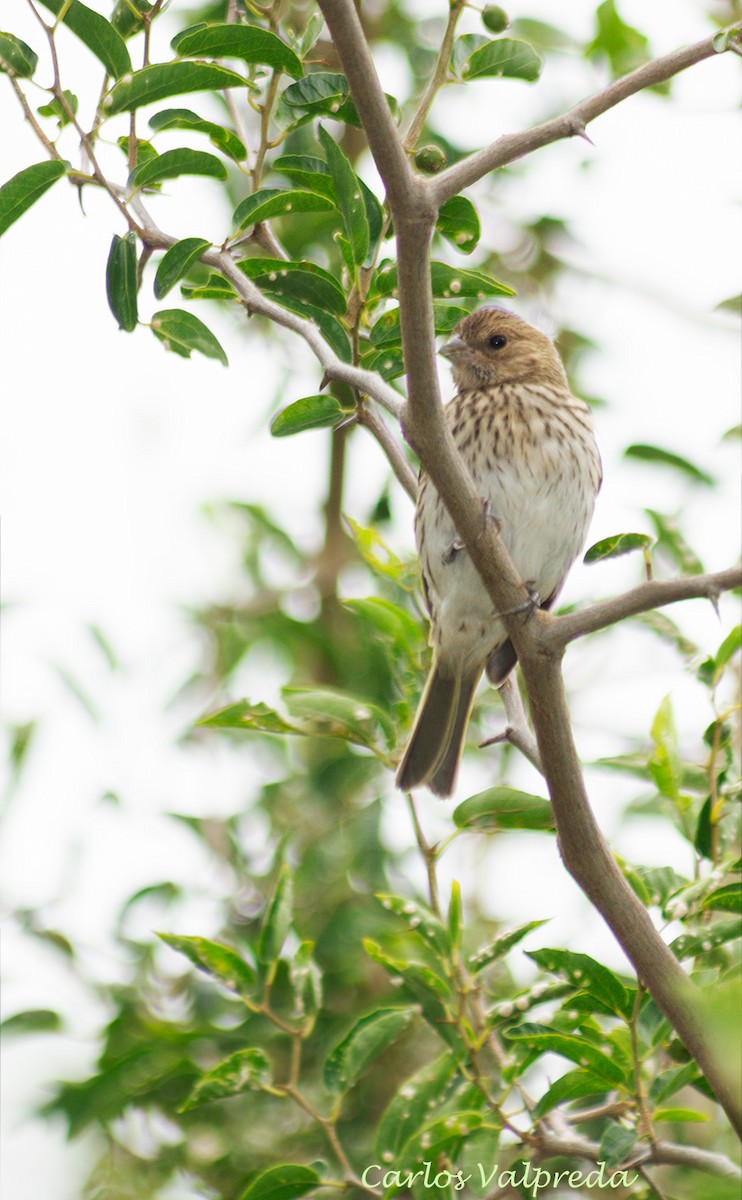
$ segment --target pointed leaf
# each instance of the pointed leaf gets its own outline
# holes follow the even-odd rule
[[[446,299],[473,297],[482,302],[489,296],[511,296],[516,293],[509,286],[480,271],[458,269],[440,261],[433,261],[431,265],[432,288],[434,296]],[[370,298],[396,294],[397,284],[397,272],[395,263],[388,261],[381,264],[374,276],[370,292]]]
[[[735,882],[718,888],[705,897],[702,907],[706,909],[711,909],[737,913],[742,913],[742,884]]]
[[[358,1019],[351,1029],[326,1058],[323,1069],[323,1076],[326,1087],[332,1092],[343,1093],[353,1086],[370,1062],[377,1058],[390,1043],[395,1040],[410,1023],[413,1014],[410,1008],[388,1008],[377,1010]]]
[[[63,23],[82,41],[104,66],[108,74],[116,78],[130,71],[132,65],[128,50],[122,37],[105,18],[85,5],[79,0],[72,0],[72,4],[67,5],[67,0],[41,0],[42,4],[58,17],[64,8]]]
[[[584,564],[591,564],[609,558],[618,557],[636,549],[646,550],[654,544],[654,539],[649,535],[638,533],[621,533],[603,539],[591,546],[585,554],[583,560]]]
[[[408,930],[417,934],[440,956],[449,955],[451,948],[451,940],[449,932],[431,910],[426,906],[404,897],[383,893],[377,893],[376,898],[386,910],[392,912],[405,920]]]
[[[302,78],[303,68],[300,60],[292,49],[276,34],[253,25],[225,24],[209,24],[185,30],[172,39],[171,46],[179,56],[240,59],[246,63],[266,65],[286,73],[295,79]]]
[[[183,954],[195,965],[239,995],[249,995],[257,984],[257,977],[252,967],[232,948],[205,938],[162,933],[158,933],[158,937],[173,949]]]
[[[236,1052],[206,1073],[198,1080],[187,1098],[178,1108],[178,1112],[184,1113],[202,1104],[251,1091],[259,1090],[270,1082],[271,1078],[270,1062],[262,1050],[251,1048],[246,1048]]]
[[[335,116],[349,94],[349,85],[344,75],[335,73],[313,72],[303,77],[299,81],[288,86],[283,93],[282,102],[290,107]]]
[[[684,457],[655,446],[644,444],[632,444],[624,451],[625,457],[633,458],[645,462],[656,463],[670,467],[698,482],[712,487],[715,483],[714,478]]]
[[[486,77],[498,77],[517,78],[531,82],[539,78],[542,64],[540,57],[528,43],[508,38],[498,38],[480,43],[480,35],[465,35],[457,39],[455,47],[455,60],[459,64],[458,71],[462,79],[467,80]]]
[[[453,815],[456,827],[490,831],[501,829],[527,829],[553,831],[554,827],[553,811],[548,800],[504,786],[489,789],[466,800],[456,808]]]
[[[260,962],[266,964],[276,961],[279,957],[293,920],[293,879],[289,868],[284,864],[280,870],[273,895],[263,917],[257,948],[257,955]]]
[[[317,307],[340,316],[346,312],[347,302],[341,286],[331,274],[313,263],[301,261],[291,261],[262,257],[243,259],[237,264],[244,274],[264,290],[280,300],[293,301]]]
[[[226,179],[228,173],[224,162],[212,154],[187,148],[180,148],[167,151],[149,159],[135,169],[130,180],[131,184],[137,188],[153,185],[167,179],[188,175],[210,176],[222,180]]]
[[[167,347],[183,357],[189,358],[192,351],[196,350],[208,357],[218,359],[224,366],[228,366],[228,359],[218,340],[204,324],[191,313],[181,310],[159,310],[153,315],[150,325],[154,333]]]
[[[588,955],[564,950],[547,948],[525,953],[543,969],[567,979],[577,990],[584,991],[599,1000],[617,1015],[628,1017],[626,989],[614,973]]]
[[[609,1169],[617,1167],[627,1159],[637,1139],[636,1129],[622,1126],[615,1122],[611,1122],[607,1125],[600,1142],[599,1161],[604,1162]]]
[[[211,244],[208,240],[197,238],[187,238],[179,241],[166,252],[158,266],[154,283],[154,294],[158,300],[163,298],[167,293],[188,271],[193,264]]]
[[[323,195],[334,204],[336,201],[335,186],[326,163],[318,158],[302,155],[285,155],[273,161],[272,168],[275,172],[285,175],[298,188]]]
[[[227,706],[199,720],[197,724],[204,727],[238,729],[275,734],[304,734],[304,730],[287,722],[279,713],[262,703],[252,704],[246,699]]]
[[[199,91],[216,91],[233,87],[245,87],[246,81],[239,75],[218,65],[178,61],[170,63],[151,65],[121,79],[103,101],[103,107],[110,116],[123,111],[131,111],[145,105],[173,96]]]
[[[684,574],[701,574],[704,569],[701,560],[688,543],[682,533],[676,518],[663,514],[651,509],[644,510],[654,525],[657,538],[658,545],[677,565]]]
[[[511,949],[534,929],[544,924],[545,919],[528,922],[498,936],[469,958],[469,969],[475,974],[481,971],[507,954]]]
[[[0,1034],[4,1039],[13,1036],[42,1033],[57,1032],[62,1029],[62,1021],[60,1015],[55,1011],[47,1009],[33,1009],[19,1012],[3,1019],[0,1023]]]
[[[724,639],[718,649],[715,656],[715,663],[719,672],[742,647],[742,625],[736,625]]]
[[[23,169],[0,186],[0,236],[56,182],[66,172],[66,164],[57,160],[39,162]]]
[[[314,1018],[322,1005],[322,973],[313,957],[314,943],[310,941],[303,941],[289,964],[289,976],[295,997],[295,1015],[304,1018]]]
[[[270,424],[270,431],[273,437],[284,437],[308,430],[334,426],[344,416],[344,411],[335,397],[327,394],[316,394],[296,401],[275,415]]]
[[[324,127],[319,126],[319,137],[335,187],[336,194],[345,229],[352,251],[354,261],[358,266],[365,261],[369,248],[369,227],[366,211],[366,206],[358,178],[342,150]]]
[[[240,1195],[239,1200],[296,1200],[321,1184],[321,1178],[314,1169],[302,1165],[282,1164],[263,1171],[251,1181],[246,1190]]]
[[[247,150],[240,138],[231,130],[215,123],[204,119],[188,109],[166,109],[149,118],[149,126],[156,131],[174,128],[191,130],[204,133],[208,136],[212,144],[236,162],[242,162],[247,156]]]
[[[334,207],[333,203],[323,195],[305,190],[292,190],[265,188],[254,192],[240,203],[235,211],[233,219],[236,230],[279,216],[314,211],[332,211]]]
[[[109,306],[121,329],[132,332],[138,323],[138,311],[137,292],[138,288],[136,238],[134,232],[129,232],[122,238],[115,234],[108,256],[106,275],[106,287]]]
[[[377,1131],[375,1149],[381,1161],[391,1163],[397,1161],[399,1152],[429,1118],[432,1106],[439,1107],[442,1096],[449,1088],[456,1071],[456,1060],[447,1052],[439,1058],[423,1067],[404,1083],[390,1103],[381,1118]]]
[[[395,737],[394,727],[389,715],[378,706],[345,693],[328,689],[284,688],[282,693],[290,714],[315,723],[317,730],[325,736],[336,737],[371,748],[376,745],[378,733],[381,732],[388,746],[393,744]]]
[[[626,1076],[625,1070],[614,1060],[580,1037],[561,1033],[544,1027],[526,1023],[505,1031],[503,1036],[509,1040],[523,1043],[542,1053],[552,1052],[575,1062],[584,1069],[601,1078],[609,1085],[613,1086],[625,1082]]]
[[[38,56],[24,41],[10,33],[0,32],[0,71],[11,72],[16,78],[28,78],[32,76],[38,63]]]

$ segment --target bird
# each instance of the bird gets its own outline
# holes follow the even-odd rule
[[[515,566],[537,606],[551,609],[585,540],[602,478],[601,461],[587,404],[572,393],[561,359],[551,339],[511,310],[487,304],[461,319],[439,352],[450,361],[457,394],[444,408],[445,421],[483,502],[483,512],[492,517]],[[416,504],[415,533],[425,603],[429,613],[432,665],[396,776],[396,786],[405,792],[424,785],[439,797],[449,797],[454,790],[476,688],[485,670],[492,686],[502,686],[518,660],[503,624],[430,478],[421,470]]]

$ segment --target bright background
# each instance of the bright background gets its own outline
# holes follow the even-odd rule
[[[106,981],[126,974],[109,935],[117,910],[134,889],[164,878],[197,884],[204,896],[180,933],[208,928],[216,880],[202,848],[166,812],[224,815],[244,808],[259,770],[247,743],[241,759],[214,738],[197,747],[176,746],[176,739],[199,715],[175,695],[199,661],[201,648],[184,609],[240,592],[236,543],[203,510],[221,498],[259,502],[273,511],[302,545],[315,544],[329,446],[324,432],[276,443],[266,431],[271,405],[316,391],[321,374],[301,342],[280,331],[267,342],[243,323],[198,307],[229,353],[229,372],[210,359],[169,356],[147,330],[119,333],[105,301],[104,268],[111,236],[124,230],[109,201],[88,189],[82,198],[60,183],[0,241],[0,361],[2,365],[3,693],[5,723],[40,722],[20,787],[7,795],[0,866],[5,904],[41,909],[49,928],[65,930],[82,948],[83,971]],[[577,269],[548,302],[519,307],[535,323],[576,327],[599,344],[582,371],[585,390],[610,402],[596,414],[606,476],[589,541],[628,529],[649,530],[642,507],[682,512],[685,531],[711,570],[728,566],[739,542],[738,449],[720,438],[739,418],[739,323],[714,307],[738,291],[739,156],[733,152],[740,63],[730,55],[700,64],[676,80],[673,101],[637,96],[591,125],[594,149],[578,139],[540,151],[529,174],[504,183],[502,210],[489,217],[485,241],[507,249],[508,211],[521,217],[547,212],[569,220],[577,241],[566,252]],[[56,1077],[82,1077],[96,1057],[95,1035],[104,1014],[54,951],[22,938],[6,922],[2,948],[3,1016],[26,1008],[55,1007],[65,1015],[67,1035],[13,1040],[4,1052],[3,1194],[18,1200],[77,1200],[94,1145],[93,1134],[68,1147],[61,1128],[31,1119]],[[625,749],[625,738],[645,728],[670,686],[682,731],[698,729],[704,695],[655,639],[636,635],[577,646],[567,661],[579,745],[588,759]],[[542,86],[486,81],[440,96],[444,119],[470,131],[472,147],[570,106],[604,82],[598,69],[566,57],[551,61]],[[584,951],[596,947],[620,966],[621,957],[556,863],[551,841],[523,840],[532,874],[543,879],[555,936]],[[690,0],[621,0],[621,15],[650,34],[655,55],[710,34],[701,5]],[[228,225],[217,187],[176,183],[152,211],[169,232],[223,239]],[[625,784],[594,774],[593,795],[599,819],[619,851],[642,859],[687,867],[680,844],[652,842],[646,824],[618,828]],[[43,158],[5,79],[0,77],[0,178]],[[621,458],[633,441],[657,443],[693,459],[725,483],[713,493]],[[518,896],[522,865],[492,848],[479,856],[472,880],[497,879],[497,916],[520,921],[532,916],[533,898]],[[365,514],[387,471],[372,442],[354,437],[347,511]],[[637,581],[636,561],[574,568],[564,599],[613,593]],[[682,609],[682,625],[711,653],[722,637],[710,605],[695,601]],[[88,55],[63,30],[59,40],[69,80],[82,95],[96,93]],[[276,699],[281,673],[248,662],[234,697]],[[23,0],[3,0],[3,25],[39,49],[41,38]],[[406,87],[401,57],[391,45],[377,59],[386,90]],[[559,22],[586,37],[594,5],[575,0],[559,12]],[[409,823],[389,784],[388,837],[398,845],[410,842]],[[411,547],[411,507],[399,498],[395,547]],[[548,0],[514,1],[509,15],[554,18]],[[423,817],[432,829],[445,827],[449,810],[422,797]],[[468,767],[458,798],[487,782],[485,766]],[[99,626],[122,666],[114,672],[88,629]],[[73,677],[93,711],[73,692],[64,676]],[[480,28],[473,13],[461,31]]]

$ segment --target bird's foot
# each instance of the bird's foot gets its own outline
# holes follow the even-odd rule
[[[465,546],[462,540],[456,537],[454,540],[442,556],[442,561],[444,565],[449,565],[454,561],[458,554],[465,550]]]
[[[525,586],[528,594],[526,600],[522,603],[499,614],[499,616],[517,615],[521,613],[526,613],[528,618],[541,606],[541,598],[539,593],[533,586],[532,581],[526,581]]]
[[[485,497],[482,501],[482,518],[485,525],[490,522],[494,524],[496,533],[499,534],[502,527],[502,521],[493,511],[489,498]]]

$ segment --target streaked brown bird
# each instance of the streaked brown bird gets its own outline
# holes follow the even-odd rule
[[[585,540],[601,478],[601,464],[587,404],[572,395],[560,357],[549,338],[510,311],[487,305],[462,319],[440,352],[450,360],[457,394],[446,409],[446,421],[488,513],[493,516],[517,571],[547,610],[555,603],[570,567]],[[415,531],[424,593],[430,615],[433,662],[410,737],[397,773],[397,786],[405,791],[425,784],[438,796],[449,796],[454,788],[475,691],[484,670],[493,686],[501,686],[516,663],[515,650],[436,490],[422,471],[416,508]]]

